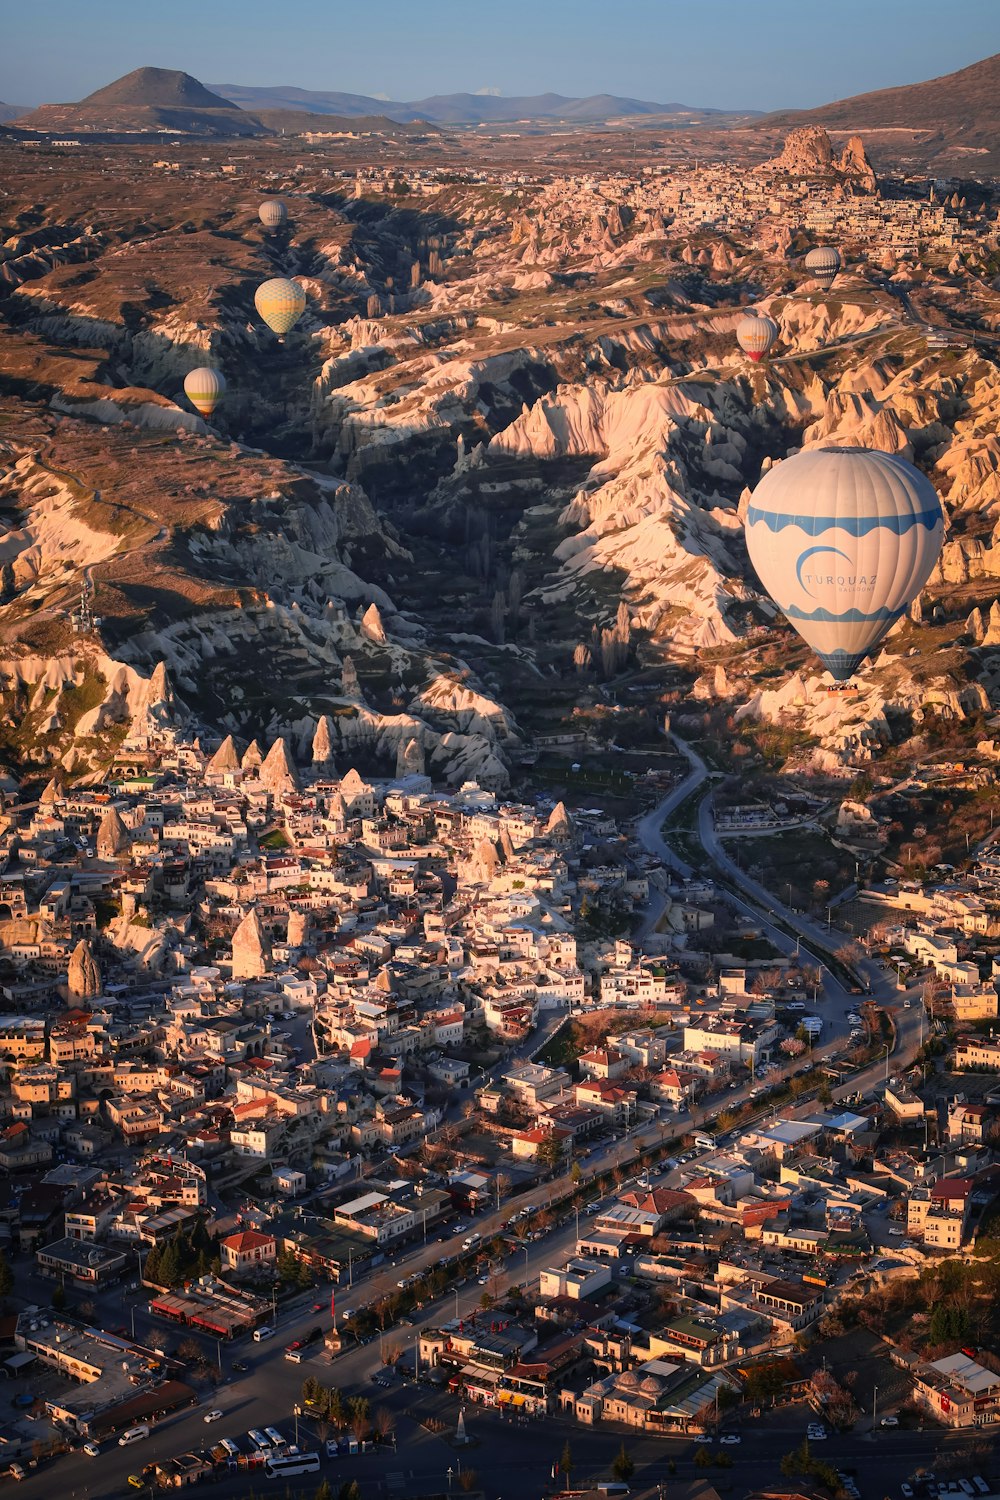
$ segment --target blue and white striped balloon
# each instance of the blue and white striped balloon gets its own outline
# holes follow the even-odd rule
[[[919,593],[934,568],[943,542],[944,516],[936,491],[921,471],[897,456],[865,449],[829,448],[804,451],[778,464],[760,480],[751,497],[744,527],[749,557],[768,594],[837,680],[847,680]]]

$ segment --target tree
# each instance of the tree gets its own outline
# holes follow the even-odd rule
[[[540,1161],[554,1169],[562,1163],[564,1153],[562,1143],[556,1136],[554,1132],[550,1132],[538,1148],[537,1155]]]
[[[333,1492],[328,1480],[324,1479],[318,1487],[314,1494],[314,1500],[333,1500]]]
[[[459,1484],[463,1492],[468,1493],[477,1487],[478,1481],[477,1470],[470,1468],[460,1470],[458,1476]]]
[[[567,1481],[567,1486],[574,1467],[573,1456],[569,1439],[567,1438],[564,1445],[560,1462],[561,1473],[565,1474]]]
[[[512,1186],[512,1178],[506,1173],[502,1172],[497,1174],[494,1184],[497,1200],[501,1203],[509,1196]]]
[[[696,1454],[694,1461],[696,1466],[703,1469],[711,1466],[712,1462],[711,1453],[707,1446],[700,1446]]]
[[[367,1435],[370,1427],[369,1413],[370,1409],[370,1404],[367,1398],[362,1396],[351,1397],[349,1402],[350,1422],[351,1431],[360,1443]]]
[[[57,1283],[53,1289],[51,1300],[51,1304],[54,1310],[58,1312],[63,1311],[66,1305],[66,1294],[65,1289],[62,1283]]]
[[[379,1441],[384,1442],[393,1434],[395,1425],[395,1415],[385,1407],[377,1407],[373,1416],[373,1428]]]
[[[612,1467],[616,1478],[620,1481],[625,1482],[632,1476],[635,1468],[634,1462],[626,1449],[623,1441],[618,1453],[614,1459]]]
[[[361,1493],[357,1480],[351,1480],[344,1483],[341,1487],[338,1493],[338,1500],[361,1500]]]
[[[574,1161],[570,1171],[570,1177],[574,1186],[578,1185],[582,1179],[582,1171],[578,1161]]]

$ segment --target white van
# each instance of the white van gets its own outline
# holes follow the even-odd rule
[[[463,1241],[463,1249],[469,1250],[475,1247],[481,1241],[481,1234],[475,1231]]]
[[[140,1424],[124,1431],[118,1441],[118,1446],[123,1447],[128,1446],[139,1441],[147,1438],[150,1434],[150,1429],[148,1425],[144,1424]]]
[[[263,1325],[254,1330],[253,1336],[253,1340],[258,1343],[272,1336],[275,1330],[271,1326]]]

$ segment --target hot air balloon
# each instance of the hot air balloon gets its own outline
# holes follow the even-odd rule
[[[266,199],[261,204],[258,211],[260,220],[267,229],[275,229],[284,225],[287,221],[287,207],[281,199]]]
[[[769,352],[778,337],[779,330],[777,325],[768,315],[752,312],[743,318],[737,327],[736,334],[739,345],[752,361],[757,362]]]
[[[825,290],[830,288],[841,267],[841,258],[838,251],[832,247],[820,247],[809,251],[804,260],[805,269]]]
[[[225,393],[226,383],[222,373],[210,367],[200,367],[188,372],[184,380],[184,391],[190,402],[200,414],[206,417],[211,416],[219,401]]]
[[[306,296],[300,285],[294,281],[276,277],[260,285],[255,294],[255,306],[262,319],[280,338],[292,328],[301,316],[306,306]]]
[[[769,595],[838,681],[846,681],[918,595],[934,567],[942,545],[944,517],[938,496],[927,478],[903,458],[878,451],[847,448],[825,448],[801,452],[771,469],[758,483],[750,499],[744,533],[751,562]]]

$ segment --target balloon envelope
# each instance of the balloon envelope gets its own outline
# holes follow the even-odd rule
[[[263,321],[280,337],[289,331],[301,316],[306,306],[306,296],[300,285],[290,280],[275,278],[260,285],[255,294],[255,305]]]
[[[226,384],[221,372],[210,367],[200,367],[188,372],[184,380],[184,390],[187,397],[196,410],[204,416],[210,416],[221,398],[225,394]]]
[[[278,228],[287,221],[287,209],[283,201],[279,199],[268,199],[261,203],[259,210],[259,218],[264,225],[269,228]]]
[[[769,595],[838,681],[847,680],[919,593],[933,569],[942,546],[944,513],[932,484],[918,469],[897,456],[864,449],[828,448],[802,452],[777,465],[760,480],[751,497],[745,523],[746,542],[752,564]]]
[[[737,340],[741,348],[755,363],[770,351],[778,336],[779,330],[777,324],[769,317],[763,314],[751,313],[741,320],[736,330]]]
[[[839,253],[834,247],[819,247],[807,253],[804,264],[806,269],[826,290],[831,286],[841,267],[841,258]]]

